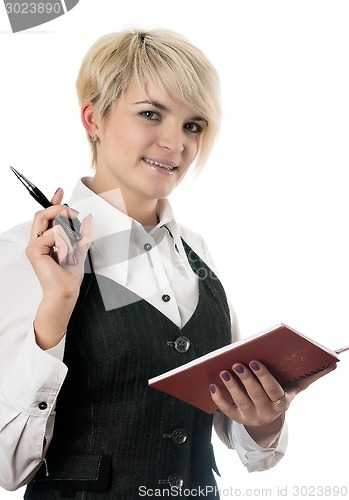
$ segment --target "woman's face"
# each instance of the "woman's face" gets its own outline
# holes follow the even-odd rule
[[[99,139],[94,187],[99,193],[120,187],[126,204],[146,200],[155,200],[167,197],[183,178],[199,151],[204,130],[207,125],[206,121],[189,106],[184,104],[171,94],[149,83],[144,87],[134,84],[130,86],[126,92],[115,101],[109,113],[98,126],[97,134]]]

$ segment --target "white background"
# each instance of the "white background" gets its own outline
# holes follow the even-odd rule
[[[47,24],[22,33],[12,34],[2,2],[0,6],[0,179],[0,231],[31,217],[38,207],[9,169],[10,164],[22,172],[50,196],[60,185],[65,189],[67,200],[78,176],[89,174],[89,150],[80,120],[74,85],[78,68],[85,51],[100,35],[130,26],[171,28],[184,34],[207,54],[221,74],[224,119],[222,131],[214,152],[200,176],[187,178],[171,198],[178,220],[199,231],[205,236],[238,316],[244,338],[282,321],[333,349],[349,343],[348,310],[349,287],[348,190],[349,74],[348,63],[349,41],[349,6],[347,1],[333,0],[254,0],[203,2],[148,0],[134,0],[130,2],[82,0],[70,13]],[[214,442],[222,478],[218,481],[225,497],[241,496],[278,497],[335,496],[336,492],[319,488],[347,485],[349,494],[347,452],[349,444],[346,409],[349,353],[344,353],[336,371],[322,379],[296,398],[288,412],[290,440],[287,454],[277,467],[267,472],[247,474],[235,453]],[[11,493],[0,490],[0,499],[22,499],[23,490]]]

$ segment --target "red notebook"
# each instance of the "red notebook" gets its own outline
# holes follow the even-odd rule
[[[225,389],[218,374],[223,370],[231,371],[234,363],[239,362],[246,365],[253,360],[258,360],[264,363],[279,382],[284,387],[301,379],[322,370],[340,361],[337,354],[347,348],[333,351],[306,337],[284,324],[279,324],[268,330],[223,347],[167,372],[148,380],[150,386],[176,397],[209,413],[214,413],[218,409],[210,397],[209,384],[215,384]]]

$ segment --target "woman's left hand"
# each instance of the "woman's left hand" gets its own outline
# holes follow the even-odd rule
[[[334,366],[301,380],[284,391],[282,387],[264,365],[258,361],[251,361],[248,367],[240,363],[235,363],[232,367],[232,373],[224,371],[219,374],[227,391],[220,389],[217,385],[211,386],[211,397],[220,410],[231,419],[244,425],[250,434],[261,446],[265,445],[265,438],[277,433],[281,428],[283,420],[283,415],[289,407],[291,402],[296,395],[305,389],[312,383],[336,367]]]

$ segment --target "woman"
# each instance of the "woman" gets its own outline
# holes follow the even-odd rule
[[[239,338],[237,324],[201,236],[176,223],[167,198],[194,164],[202,164],[210,151],[219,126],[218,74],[201,51],[177,34],[163,30],[131,30],[102,37],[88,50],[78,75],[77,87],[82,119],[92,150],[95,176],[79,180],[73,193],[70,210],[62,205],[63,189],[58,189],[52,199],[53,206],[36,214],[32,223],[15,228],[2,235],[1,300],[6,312],[1,322],[0,481],[4,488],[15,489],[30,482],[24,498],[132,499],[147,495],[177,495],[180,487],[193,497],[204,490],[206,498],[218,498],[213,472],[216,468],[211,443],[212,420],[221,439],[236,450],[250,471],[272,468],[284,454],[286,438],[284,415],[294,395],[321,375],[317,375],[287,394],[258,359],[246,366],[238,363],[220,374],[227,389],[225,393],[212,384],[211,396],[222,412],[213,417],[147,386],[148,379]],[[59,214],[81,219],[82,240],[73,246],[55,219]]]

